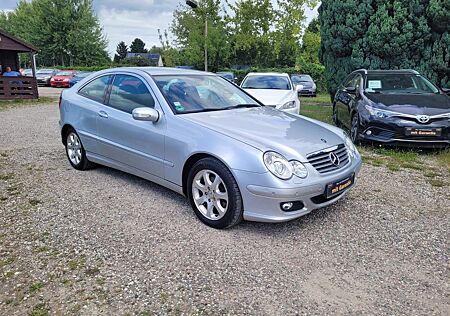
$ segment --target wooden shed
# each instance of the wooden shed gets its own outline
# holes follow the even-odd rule
[[[34,99],[38,98],[38,91],[36,78],[35,55],[38,50],[31,45],[23,41],[0,29],[0,63],[1,67],[0,72],[0,100],[17,99]],[[9,77],[2,76],[3,73],[6,67],[10,67],[15,71],[19,71],[19,53],[28,53],[31,61],[32,74],[31,76]]]

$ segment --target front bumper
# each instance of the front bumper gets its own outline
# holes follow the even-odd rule
[[[50,79],[37,78],[36,81],[38,85],[49,85],[50,83]]]
[[[316,96],[316,89],[312,88],[304,88],[306,89],[302,89],[298,94],[302,96]]]
[[[308,169],[309,175],[305,180],[294,177],[288,181],[280,180],[268,172],[263,174],[257,174],[238,170],[234,170],[234,174],[240,187],[244,205],[244,219],[249,221],[268,222],[272,223],[289,221],[307,214],[316,209],[330,205],[343,197],[348,191],[347,189],[337,196],[327,199],[325,196],[326,185],[333,182],[338,181],[354,173],[357,175],[361,167],[361,158],[353,159],[347,166],[326,175],[319,174],[309,163],[304,164]],[[281,204],[287,202],[298,202],[302,207],[293,211],[282,211]]]
[[[426,124],[420,124],[412,120],[397,118],[379,119],[371,117],[367,118],[361,118],[361,129],[360,138],[367,141],[383,143],[388,145],[412,147],[435,148],[441,148],[450,146],[450,119],[438,119]],[[406,128],[411,128],[423,130],[426,129],[441,129],[441,135],[437,136],[412,136],[406,134]]]
[[[51,86],[53,87],[66,88],[70,87],[70,83],[68,82],[51,82]]]

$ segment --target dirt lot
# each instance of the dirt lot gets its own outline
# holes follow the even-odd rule
[[[74,171],[68,163],[59,137],[57,103],[0,111],[0,315],[65,315],[70,314],[93,315],[157,314],[166,315],[240,314],[271,315],[309,314],[450,315],[449,226],[450,196],[448,182],[434,187],[421,170],[388,168],[384,165],[364,163],[357,186],[339,203],[288,223],[280,224],[245,223],[230,230],[219,231],[209,228],[198,221],[184,198],[150,182],[104,167],[85,172]],[[432,166],[443,179],[449,179],[448,169]],[[422,168],[427,168],[427,158],[421,157]]]

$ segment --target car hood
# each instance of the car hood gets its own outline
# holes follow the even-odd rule
[[[413,115],[435,115],[450,112],[450,97],[444,94],[366,94],[367,97],[379,107],[389,109],[387,110]]]
[[[57,78],[58,80],[63,79],[70,79],[74,77],[72,76],[55,76],[52,78],[56,80]]]
[[[45,78],[52,77],[52,74],[36,74],[36,78]]]
[[[289,159],[298,159],[305,163],[307,154],[343,143],[342,135],[333,131],[333,127],[327,128],[326,124],[318,123],[310,119],[266,107],[252,108],[185,114],[179,116],[182,118],[233,138],[263,151],[271,150],[279,152]]]
[[[266,105],[278,105],[284,103],[283,101],[288,98],[292,95],[292,91],[290,90],[263,89],[244,89],[245,91],[261,102]]]

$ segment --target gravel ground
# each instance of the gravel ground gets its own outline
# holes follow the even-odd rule
[[[221,231],[211,229],[199,222],[183,197],[150,182],[104,167],[85,172],[78,172],[69,166],[59,137],[57,104],[0,111],[0,315],[46,314],[115,315],[204,315],[234,314],[275,315],[307,314],[394,315],[450,315],[449,213],[450,200],[448,187],[432,187],[417,170],[392,172],[384,167],[364,165],[357,186],[339,203],[288,223],[278,224],[244,223],[232,229]]]

